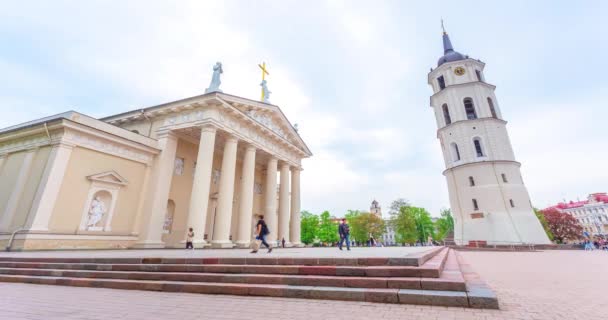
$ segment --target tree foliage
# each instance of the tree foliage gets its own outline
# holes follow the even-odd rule
[[[301,211],[301,242],[305,244],[310,244],[314,242],[317,236],[317,232],[319,227],[319,217],[307,211]]]
[[[436,231],[434,239],[440,241],[444,240],[449,233],[454,230],[454,222],[452,214],[450,209],[443,209],[440,214],[442,214],[440,218],[436,220],[435,225],[435,229]]]
[[[414,213],[409,206],[401,206],[398,211],[391,214],[391,220],[390,222],[395,232],[396,240],[399,243],[407,243],[412,244],[416,242],[417,238],[416,223]]]
[[[535,207],[534,210],[536,216],[540,222],[548,237],[552,242],[554,240],[554,236],[546,219],[543,213],[537,209]]]
[[[349,210],[345,215],[350,228],[350,239],[354,241],[363,241],[367,238],[367,234],[364,229],[360,228],[358,222],[356,221],[358,217],[363,213],[357,210],[356,210]]]
[[[399,214],[402,207],[408,207],[411,205],[410,204],[406,199],[402,198],[398,198],[392,202],[389,208],[389,215],[393,216]]]
[[[385,224],[383,220],[379,217],[374,214],[365,212],[357,212],[357,214],[351,216],[350,221],[347,217],[351,232],[351,236],[358,241],[366,241],[369,237],[370,233],[376,239],[380,238],[385,231]]]
[[[426,243],[428,241],[428,237],[434,237],[434,224],[429,213],[426,209],[417,207],[407,207],[413,212],[416,226],[417,236],[418,240],[422,243]]]
[[[569,214],[561,212],[553,208],[551,209],[541,211],[554,238],[558,243],[562,243],[566,240],[576,240],[581,238],[583,229],[577,222],[577,220]]]
[[[338,225],[331,220],[330,214],[328,211],[324,211],[320,216],[320,221],[317,234],[320,241],[324,243],[332,243],[337,242],[339,238],[338,233]]]

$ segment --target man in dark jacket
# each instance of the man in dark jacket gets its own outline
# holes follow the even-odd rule
[[[339,249],[342,250],[342,246],[344,241],[346,241],[347,250],[350,251],[350,230],[345,218],[343,218],[339,226],[339,234],[340,236]]]

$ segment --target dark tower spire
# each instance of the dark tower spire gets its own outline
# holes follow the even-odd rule
[[[441,25],[443,32],[443,36],[442,34],[443,41],[444,55],[440,58],[438,62],[438,66],[442,65],[443,63],[466,59],[468,57],[454,50],[453,46],[452,46],[450,38],[445,29],[443,19],[441,21]]]

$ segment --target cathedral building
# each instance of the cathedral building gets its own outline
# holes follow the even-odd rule
[[[277,105],[222,93],[217,88],[206,94],[97,119],[72,111],[6,128],[0,130],[0,244],[10,244],[14,249],[149,248],[183,247],[188,228],[194,228],[194,247],[212,246],[220,248],[247,247],[253,238],[253,230],[257,217],[264,215],[270,230],[269,242],[284,239],[288,245],[300,245],[300,175],[303,159],[312,155],[305,143]]]
[[[520,163],[516,161],[500,106],[495,95],[495,86],[487,82],[484,73],[485,63],[455,51],[448,35],[444,30],[443,37],[444,55],[439,58],[437,67],[428,74],[428,83],[434,92],[430,99],[430,104],[434,112],[438,129],[437,134],[443,153],[446,170],[443,173],[447,181],[451,208],[455,219],[454,241],[460,245],[466,245],[471,243],[504,244],[521,244],[525,243],[544,244],[550,243],[532,208],[529,195],[520,172]]]

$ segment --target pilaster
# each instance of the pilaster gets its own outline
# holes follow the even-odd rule
[[[166,210],[173,174],[174,164],[177,147],[177,138],[172,132],[166,132],[159,135],[158,142],[161,152],[154,161],[154,169],[150,180],[151,188],[146,200],[145,210],[148,214],[147,218],[141,225],[141,229],[139,235],[139,240],[135,245],[136,248],[164,248],[164,244],[161,239],[162,237],[162,227],[164,222]]]
[[[34,201],[28,216],[28,222],[25,224],[30,226],[29,229],[39,231],[48,231],[49,224],[60,189],[66,172],[74,145],[61,143],[52,147],[51,152],[48,159],[35,196]]]
[[[34,148],[26,151],[24,159],[20,168],[18,176],[4,211],[0,219],[0,231],[13,232],[10,228],[14,217],[16,213],[19,202],[29,175],[34,156],[38,148]]]

